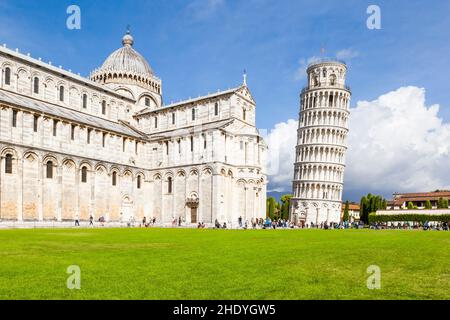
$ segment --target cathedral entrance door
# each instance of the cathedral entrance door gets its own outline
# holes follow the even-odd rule
[[[133,203],[129,197],[127,196],[123,198],[121,209],[122,218],[121,216],[123,222],[133,222],[131,221],[134,217],[133,212]]]
[[[191,210],[191,223],[197,223],[197,207],[192,207]]]

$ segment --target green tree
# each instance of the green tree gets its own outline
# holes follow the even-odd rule
[[[344,223],[345,221],[349,221],[349,203],[348,199],[345,203],[343,218]]]
[[[448,199],[443,199],[443,204],[442,208],[444,209],[448,209],[449,205],[449,203]]]
[[[408,202],[407,204],[407,208],[411,210],[412,209],[414,209],[414,206],[412,202]]]
[[[360,205],[360,220],[364,222],[368,220],[365,219],[368,219],[368,215],[367,217],[366,214],[368,211],[368,204],[366,196],[364,196],[361,198]]]
[[[387,203],[385,199],[380,196],[374,195],[370,193],[365,196],[362,197],[360,203],[360,220],[367,224],[369,221],[369,214],[372,213],[376,212],[378,210],[386,209]]]
[[[439,199],[437,203],[437,208],[440,209],[444,208],[444,203],[443,203],[444,201],[442,197],[440,198]]]
[[[275,210],[273,218],[275,219],[279,219],[280,215],[280,203],[276,201],[275,206]]]
[[[276,207],[276,203],[277,205],[276,199],[272,197],[269,197],[267,200],[267,217],[270,217],[268,218],[273,219],[275,215]]]
[[[292,195],[288,194],[281,196],[281,213],[280,215],[281,219],[285,219],[285,220],[289,219],[289,210],[290,200],[292,197]]]
[[[425,209],[432,209],[432,206],[430,200],[427,200],[425,203]]]

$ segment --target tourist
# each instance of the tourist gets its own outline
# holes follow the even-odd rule
[[[179,228],[180,227],[182,222],[181,216],[179,216],[178,223]]]
[[[223,224],[223,228],[222,226],[223,229],[227,229],[227,226],[225,221]]]
[[[265,223],[265,228],[270,228],[272,223],[271,219],[269,218],[271,217],[267,217]]]
[[[78,215],[76,215],[75,222],[75,226],[80,226],[79,219]]]
[[[91,226],[92,225],[93,227],[93,217],[94,216],[90,215],[89,220],[89,226]]]
[[[242,218],[243,217],[239,216],[238,221],[239,227],[242,227]]]

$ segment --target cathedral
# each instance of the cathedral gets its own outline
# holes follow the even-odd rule
[[[76,219],[87,221],[91,215],[96,221],[102,216],[107,223],[155,218],[160,225],[171,224],[174,219],[181,220],[185,226],[198,223],[213,224],[216,220],[235,226],[240,216],[244,221],[265,216],[267,178],[265,168],[267,146],[255,126],[256,105],[244,78],[243,84],[232,89],[166,105],[162,97],[162,80],[158,78],[145,58],[133,48],[134,40],[129,30],[122,39],[122,46],[108,57],[103,64],[86,78],[3,46],[0,51],[0,223],[71,223]]]

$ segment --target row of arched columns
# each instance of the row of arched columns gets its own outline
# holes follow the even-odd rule
[[[0,206],[1,212],[0,219],[12,220],[57,221],[73,221],[76,217],[86,221],[91,215],[97,220],[101,215],[108,221],[120,221],[123,217],[123,203],[132,203],[134,213],[138,216],[143,216],[145,207],[144,194],[148,192],[148,183],[144,171],[131,167],[99,161],[94,161],[52,153],[46,153],[39,150],[28,150],[22,151],[13,147],[4,147],[0,153]]]
[[[323,200],[338,201],[341,199],[342,188],[342,184],[331,184],[309,183],[299,183],[294,185],[294,196],[295,198]]]
[[[297,157],[296,162],[318,162],[341,163],[345,163],[345,148],[341,147],[330,147],[308,146],[298,146],[297,149]]]
[[[347,129],[341,129],[319,128],[301,128],[300,131],[300,135],[299,140],[302,144],[306,144],[321,143],[330,144],[345,145],[346,141]]]
[[[328,110],[328,111],[322,110],[324,111],[303,111],[301,116],[301,120],[300,122],[302,127],[308,126],[323,125],[327,125],[345,127],[345,129],[348,125],[348,111],[332,111]]]
[[[104,72],[97,70],[92,73],[91,78],[94,81],[105,84],[111,82],[118,82],[122,84],[126,83],[133,84],[137,84],[146,88],[156,93],[161,94],[161,84],[157,82],[145,75],[128,73]]]
[[[335,165],[301,165],[295,169],[294,178],[296,180],[303,180],[301,181],[311,180],[326,181],[343,183],[344,167]]]
[[[349,109],[350,95],[347,91],[341,90],[332,91],[326,90],[316,90],[303,93],[301,98],[301,102],[302,110],[317,108],[337,108],[347,110]]]
[[[46,74],[41,71],[14,65],[8,62],[2,65],[0,84],[4,88],[52,103],[54,103],[80,111],[87,112],[114,120],[119,115],[125,117],[125,109],[132,107],[129,105],[125,106],[123,101],[115,99],[106,93],[102,94],[77,84],[52,75]],[[7,69],[10,73],[10,81],[6,84],[4,74]]]

